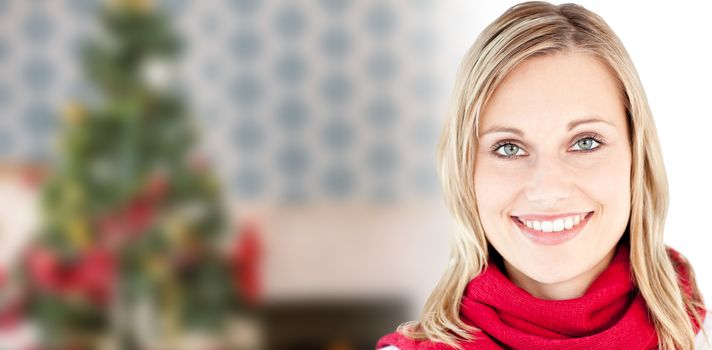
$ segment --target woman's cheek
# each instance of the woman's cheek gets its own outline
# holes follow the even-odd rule
[[[593,160],[589,163],[596,165],[583,168],[577,174],[577,187],[596,203],[605,207],[604,212],[615,213],[625,213],[629,210],[630,194],[630,162],[624,158],[608,157]]]
[[[475,172],[475,192],[480,210],[496,213],[506,208],[511,206],[514,199],[524,186],[525,177],[521,171],[513,171],[483,164]]]
[[[626,161],[625,157],[621,157],[619,153],[608,150],[603,150],[587,156],[585,155],[578,159],[572,161],[573,167],[577,169],[577,173],[593,182],[607,184],[610,188],[612,184],[617,183],[622,181],[627,184],[628,183],[630,162]]]

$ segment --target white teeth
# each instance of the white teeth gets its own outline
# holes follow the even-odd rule
[[[556,232],[561,231],[565,229],[570,229],[580,223],[587,214],[578,215],[559,219],[553,221],[544,221],[528,220],[523,222],[528,227],[538,231],[549,232]]]
[[[572,228],[574,224],[572,218],[568,217],[567,217],[564,222],[564,226],[567,230],[568,229]]]
[[[553,225],[554,231],[559,232],[557,231],[562,231],[564,228],[564,220],[562,219],[558,219],[554,221]]]

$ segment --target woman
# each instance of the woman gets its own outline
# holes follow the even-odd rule
[[[393,349],[701,349],[712,326],[689,264],[679,253],[663,244],[663,231],[668,201],[668,185],[655,127],[639,77],[622,43],[599,16],[575,4],[554,5],[544,2],[528,2],[512,7],[485,29],[467,53],[458,71],[453,97],[439,147],[439,169],[445,198],[457,224],[450,264],[426,304],[420,321],[406,323],[379,340],[377,348]]]

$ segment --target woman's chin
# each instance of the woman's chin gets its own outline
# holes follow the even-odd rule
[[[581,274],[585,269],[579,268],[581,261],[562,258],[554,258],[549,254],[543,254],[538,257],[529,256],[529,258],[523,260],[514,267],[519,271],[519,276],[523,275],[532,280],[540,284],[549,285],[558,284],[572,280]]]

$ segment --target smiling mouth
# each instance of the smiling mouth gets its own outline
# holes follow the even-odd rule
[[[530,229],[542,232],[558,232],[571,229],[587,220],[594,212],[592,211],[587,213],[574,215],[570,215],[552,220],[527,220],[517,216],[512,216],[510,217]]]
[[[523,235],[535,243],[543,245],[556,245],[569,240],[578,235],[586,225],[594,213],[593,211],[582,216],[580,220],[574,224],[573,220],[562,224],[561,219],[550,221],[529,221],[528,223],[520,221],[519,218],[512,216],[511,218]],[[570,217],[565,219],[571,220]]]

